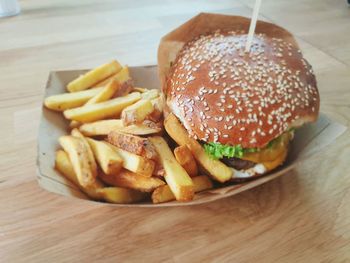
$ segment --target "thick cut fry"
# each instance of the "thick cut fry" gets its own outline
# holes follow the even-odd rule
[[[97,103],[105,101],[111,98],[116,92],[119,88],[120,87],[119,83],[113,80],[106,85],[106,86],[102,88],[102,90],[88,101],[87,101],[85,105],[88,105]],[[70,128],[77,128],[82,124],[79,122],[74,120],[70,122]]]
[[[99,200],[103,197],[98,193],[95,191],[99,188],[100,188],[104,187],[103,183],[98,180],[96,177],[95,184],[89,188],[81,186],[78,179],[75,173],[72,165],[66,152],[62,150],[58,150],[56,153],[55,166],[56,169],[69,180],[71,181],[77,186],[87,195],[91,198],[95,200]]]
[[[140,93],[136,92],[128,95],[124,97],[120,97],[107,101],[99,103],[84,106],[64,111],[64,115],[67,119],[74,120],[82,122],[91,122],[107,118],[114,117],[118,117],[123,109],[137,101],[141,98]]]
[[[151,177],[155,167],[155,162],[149,159],[147,159],[133,153],[126,151],[106,142],[104,142],[114,149],[121,157],[123,160],[123,167],[128,170],[141,175],[145,177]]]
[[[141,94],[142,99],[146,99],[151,100],[157,98],[159,95],[159,90],[157,89],[152,89],[148,90]]]
[[[181,145],[183,146],[179,146],[174,150],[174,154],[176,158],[176,159],[179,163],[187,172],[191,177],[197,176],[198,174],[198,170],[196,162],[192,154],[192,153],[186,145]]]
[[[175,200],[175,197],[170,188],[168,185],[163,185],[153,191],[152,196],[152,202],[155,203],[161,203],[170,201]],[[207,176],[203,175],[204,176],[197,176],[192,178],[193,183],[194,185],[194,189],[195,193],[203,191],[209,189],[213,188],[213,184],[211,180]]]
[[[165,173],[165,169],[164,168],[160,162],[158,158],[158,161],[156,163],[155,168],[153,172],[153,176],[160,177],[164,177]]]
[[[148,89],[139,87],[134,87],[133,90],[138,92],[143,93],[147,91],[148,91]]]
[[[60,145],[67,153],[72,164],[75,173],[78,179],[80,185],[85,188],[92,187],[94,186],[96,181],[95,179],[97,174],[97,170],[93,168],[89,158],[88,149],[82,138],[75,137],[71,136],[63,136],[59,138]]]
[[[125,126],[123,125],[122,120],[118,119],[112,119],[110,120],[103,120],[84,124],[79,127],[80,131],[86,136],[92,136],[107,135],[113,131],[117,131],[129,134],[138,135],[146,135],[158,133],[162,130],[158,127],[150,127],[142,124]]]
[[[123,83],[128,81],[131,77],[130,78],[129,68],[126,66],[125,66],[118,72],[112,75],[106,79],[101,82],[98,83],[93,86],[94,87],[99,87],[104,86],[109,82],[112,80],[116,80],[119,84],[123,84]]]
[[[165,101],[164,97],[165,96],[161,95],[160,96],[151,100],[151,102],[155,110],[158,110],[159,112],[163,112]]]
[[[214,179],[220,182],[225,182],[233,178],[233,170],[220,161],[210,158],[205,152],[202,146],[195,140],[189,137],[189,136],[185,129],[176,117],[176,116],[171,113],[167,117],[164,122],[165,128],[167,132],[175,141],[178,145],[186,145],[192,151],[193,155],[198,162],[212,177]]]
[[[99,87],[99,88],[88,90],[72,93],[67,93],[50,96],[46,98],[44,103],[46,107],[52,110],[59,111],[63,111],[65,110],[74,108],[79,107],[85,104],[88,100],[92,98],[97,94],[103,89],[103,87]]]
[[[102,174],[100,176],[102,181],[103,181],[107,184],[115,186],[128,188],[136,190],[143,192],[152,192],[152,191],[160,186],[164,185],[165,183],[164,181],[158,178],[152,177],[146,177],[126,170],[122,170],[119,174],[108,175]]]
[[[119,187],[104,187],[106,188],[97,189],[96,192],[106,201],[111,203],[120,204],[125,204],[134,203],[140,201],[145,198],[147,194],[137,191],[131,189],[127,189]]]
[[[157,160],[157,154],[154,147],[149,141],[147,138],[145,138],[133,135],[122,133],[117,131],[113,131],[108,134],[107,141],[111,144],[129,152],[139,155],[148,159]]]
[[[82,125],[82,123],[74,120],[72,120],[69,125],[69,128],[73,129],[78,128]]]
[[[92,150],[96,159],[100,166],[103,172],[108,175],[112,174],[116,174],[121,170],[122,166],[123,160],[116,151],[108,145],[103,142],[94,140],[89,138],[87,138],[88,143],[89,143]]]
[[[141,124],[133,124],[135,125],[130,125],[122,128],[120,131],[121,132],[129,134],[138,135],[145,135],[156,134],[162,131],[162,129],[158,126],[154,125],[151,127],[147,125]]]
[[[116,61],[115,60],[111,62],[100,66],[88,72],[74,80],[67,85],[67,90],[71,92],[74,92],[87,89],[91,87],[95,84],[101,81],[118,72],[122,69],[121,65]]]
[[[123,109],[121,116],[122,121],[124,126],[127,126],[131,124],[140,124],[146,117],[152,113],[154,109],[152,104],[150,100],[144,99],[142,99],[137,102]]]
[[[171,190],[175,194],[176,200],[181,201],[188,201],[193,199],[194,195],[194,188],[193,183],[191,179],[184,168],[177,162],[172,152],[166,142],[162,137],[157,136],[149,138],[151,142],[152,142],[156,149],[160,158],[161,163],[165,169],[165,173],[164,177]]]
[[[151,102],[154,108],[153,112],[146,117],[148,121],[149,120],[152,121],[156,123],[160,121],[161,120],[163,116],[164,102],[164,98],[161,94],[160,96],[156,98],[151,100]]]
[[[94,171],[96,170],[97,172],[97,166],[93,152],[88,142],[86,137],[76,128],[72,130],[71,133],[72,136],[77,137],[82,139],[87,151],[88,160],[91,166]]]
[[[116,93],[120,86],[118,82],[114,80],[113,80],[106,84],[106,85],[101,91],[88,101],[87,102],[85,105],[88,105],[97,103],[109,100],[112,96]]]

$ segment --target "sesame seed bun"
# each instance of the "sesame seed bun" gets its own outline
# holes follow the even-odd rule
[[[169,108],[180,120],[193,138],[206,142],[218,142],[231,145],[240,145],[244,148],[263,148],[272,140],[290,129],[316,120],[319,112],[319,95],[316,84],[316,80],[310,65],[303,57],[295,42],[288,42],[284,39],[272,38],[262,34],[255,35],[250,53],[244,52],[247,35],[243,32],[215,32],[197,38],[186,44],[178,54],[171,68],[166,85],[167,104]]]

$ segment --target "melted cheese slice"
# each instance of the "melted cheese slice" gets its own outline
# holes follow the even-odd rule
[[[278,160],[281,160],[283,155],[286,155],[288,149],[288,145],[292,135],[290,133],[286,133],[282,135],[278,142],[274,143],[275,144],[271,147],[267,147],[257,152],[251,153],[247,153],[240,159],[251,161],[255,163],[271,163]],[[284,156],[283,161],[285,158]]]

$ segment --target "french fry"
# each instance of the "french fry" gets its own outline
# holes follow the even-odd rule
[[[55,164],[55,168],[63,175],[69,180],[79,187],[81,191],[82,191],[91,198],[95,200],[101,200],[102,196],[98,193],[95,191],[99,188],[103,188],[104,187],[103,183],[98,180],[98,178],[95,179],[95,184],[92,186],[87,188],[80,185],[79,181],[75,173],[72,165],[66,152],[62,150],[58,150],[56,153]]]
[[[114,149],[110,147],[106,144],[100,141],[97,141],[90,138],[87,138],[87,140],[94,154],[94,155],[102,170],[106,175],[116,174],[121,170],[123,162],[123,160]]]
[[[99,87],[99,88],[87,90],[82,91],[73,93],[66,93],[55,95],[50,96],[45,99],[44,104],[46,107],[52,110],[59,111],[63,111],[65,110],[74,108],[79,107],[85,104],[88,100],[92,98],[97,94],[103,89],[103,87]]]
[[[105,87],[103,87],[101,91],[85,103],[85,105],[88,105],[97,103],[105,101],[111,98],[116,92],[119,88],[120,87],[119,83],[113,80],[108,83],[107,83]],[[79,122],[74,120],[70,122],[70,128],[76,128],[80,126],[82,124]]]
[[[156,98],[151,100],[151,102],[154,108],[153,112],[146,117],[148,121],[149,120],[152,121],[156,123],[160,121],[161,120],[163,116],[164,102],[164,98],[161,94],[160,96]]]
[[[189,137],[188,133],[179,121],[176,116],[171,113],[167,117],[164,122],[165,128],[167,132],[175,141],[178,145],[185,145],[192,151],[193,155],[198,162],[212,177],[214,179],[220,182],[225,182],[229,180],[233,177],[233,170],[220,161],[210,158],[205,152],[202,146],[195,140]]]
[[[164,177],[165,173],[165,169],[164,168],[160,162],[158,158],[158,161],[156,163],[155,168],[153,172],[153,176],[158,177]]]
[[[129,68],[126,66],[125,66],[118,72],[112,75],[106,79],[92,86],[95,87],[99,87],[104,86],[109,82],[112,80],[116,80],[119,84],[122,84],[127,81],[132,77],[130,77]]]
[[[176,159],[179,163],[187,172],[191,177],[197,176],[198,174],[198,170],[197,165],[192,153],[186,145],[183,145],[176,148],[175,147],[174,154]]]
[[[115,98],[107,101],[89,105],[84,105],[84,106],[64,111],[64,115],[67,119],[79,121],[84,123],[87,122],[91,122],[107,118],[114,117],[118,117],[123,109],[137,101],[141,98],[140,93],[136,92],[127,95],[127,96]]]
[[[126,151],[106,142],[102,142],[105,143],[111,147],[120,155],[123,160],[123,167],[128,170],[143,176],[146,177],[151,177],[155,167],[155,162],[130,152]]]
[[[154,190],[152,194],[152,202],[155,203],[161,203],[170,201],[175,200],[175,197],[169,186],[170,185],[163,185]],[[210,180],[208,176],[203,175],[201,176],[192,177],[192,179],[194,187],[194,192],[196,193],[209,189],[213,188],[213,184],[211,180]]]
[[[149,90],[148,90],[142,93],[141,94],[142,99],[152,100],[153,99],[157,98],[159,95],[159,90],[157,89],[151,89]]]
[[[111,203],[120,204],[125,204],[134,203],[143,200],[147,195],[144,193],[130,189],[123,188],[119,187],[103,187],[105,188],[97,189],[96,191],[104,200]]]
[[[95,159],[94,154],[88,142],[86,137],[76,128],[72,130],[71,133],[72,136],[77,137],[82,139],[84,144],[85,144],[86,149],[88,158],[88,160],[91,166],[94,171],[96,170],[97,172],[97,165]]]
[[[88,101],[87,101],[85,105],[95,104],[101,102],[109,100],[116,92],[119,89],[120,85],[117,81],[113,80],[106,84],[101,91]]]
[[[154,125],[151,127],[147,125],[141,124],[134,124],[122,128],[122,129],[119,130],[124,133],[136,135],[145,135],[156,134],[162,131],[162,129],[158,126]]]
[[[122,67],[117,61],[113,60],[112,62],[102,65],[88,72],[74,80],[67,85],[67,90],[70,92],[76,92],[82,90],[84,90],[90,88],[95,84],[101,81],[118,72],[122,69]]]
[[[138,92],[143,93],[147,91],[148,91],[148,89],[139,87],[134,87],[133,90]]]
[[[145,138],[116,131],[113,131],[108,134],[107,141],[111,144],[129,152],[139,155],[148,159],[156,160],[157,158],[157,154],[154,147],[149,141],[147,138]]]
[[[157,136],[149,138],[151,142],[152,142],[156,149],[160,158],[161,163],[165,169],[165,173],[164,177],[171,190],[175,194],[176,200],[181,201],[188,201],[193,199],[194,195],[194,188],[193,183],[191,179],[184,168],[177,162],[173,154],[165,140],[162,137]]]
[[[155,110],[158,110],[159,112],[163,112],[165,101],[164,97],[165,96],[161,95],[160,96],[151,100],[151,102]]]
[[[63,136],[59,138],[60,144],[65,151],[68,155],[73,167],[75,173],[78,179],[80,185],[85,188],[93,187],[96,182],[97,170],[91,165],[89,156],[88,149],[82,138],[75,137],[71,136]]]
[[[69,128],[73,129],[78,128],[82,125],[82,123],[74,120],[72,120],[69,124]]]
[[[96,177],[96,184],[91,188],[86,188],[81,186],[75,173],[67,153],[62,150],[56,151],[55,168],[69,180],[78,186],[86,195],[95,200],[104,200],[108,202],[115,203],[124,204],[138,202],[146,197],[145,193],[119,187],[104,187],[104,184]]]
[[[166,183],[162,180],[154,177],[145,177],[139,174],[135,173],[125,170],[120,170],[122,171],[118,174],[109,175],[101,174],[100,177],[102,181],[109,185],[137,190],[143,192],[152,192],[152,191],[160,186],[165,184]]]
[[[150,127],[142,124],[125,126],[123,125],[122,120],[118,119],[112,119],[108,120],[102,120],[90,123],[83,124],[79,128],[82,133],[86,136],[92,136],[107,135],[113,131],[117,131],[129,134],[138,135],[146,135],[158,133],[161,131],[161,128],[155,127]]]
[[[152,104],[150,100],[146,99],[141,99],[135,103],[123,109],[122,114],[121,112],[121,117],[124,126],[127,126],[131,124],[135,124],[142,123],[142,122],[146,117],[152,113],[154,109]]]

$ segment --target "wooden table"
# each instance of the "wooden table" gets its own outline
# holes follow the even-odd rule
[[[93,67],[114,58],[130,65],[155,64],[158,41],[162,35],[201,11],[218,12],[228,14],[251,15],[253,0],[190,1],[186,0],[169,1],[159,0],[152,1],[142,0],[136,1],[118,0],[60,1],[28,0],[21,1],[22,11],[20,16],[0,20],[0,188],[0,262],[91,262],[95,261],[130,262],[314,262],[350,262],[350,131],[343,134],[332,146],[305,162],[292,172],[264,185],[230,198],[205,205],[192,207],[157,209],[117,209],[93,204],[52,194],[40,189],[36,180],[36,138],[44,88],[49,71],[60,69],[76,69]],[[318,0],[264,0],[261,18],[272,21],[285,27],[295,34],[306,57],[313,66],[317,75],[322,104],[321,111],[349,127],[350,119],[350,11],[345,0],[334,1]]]

